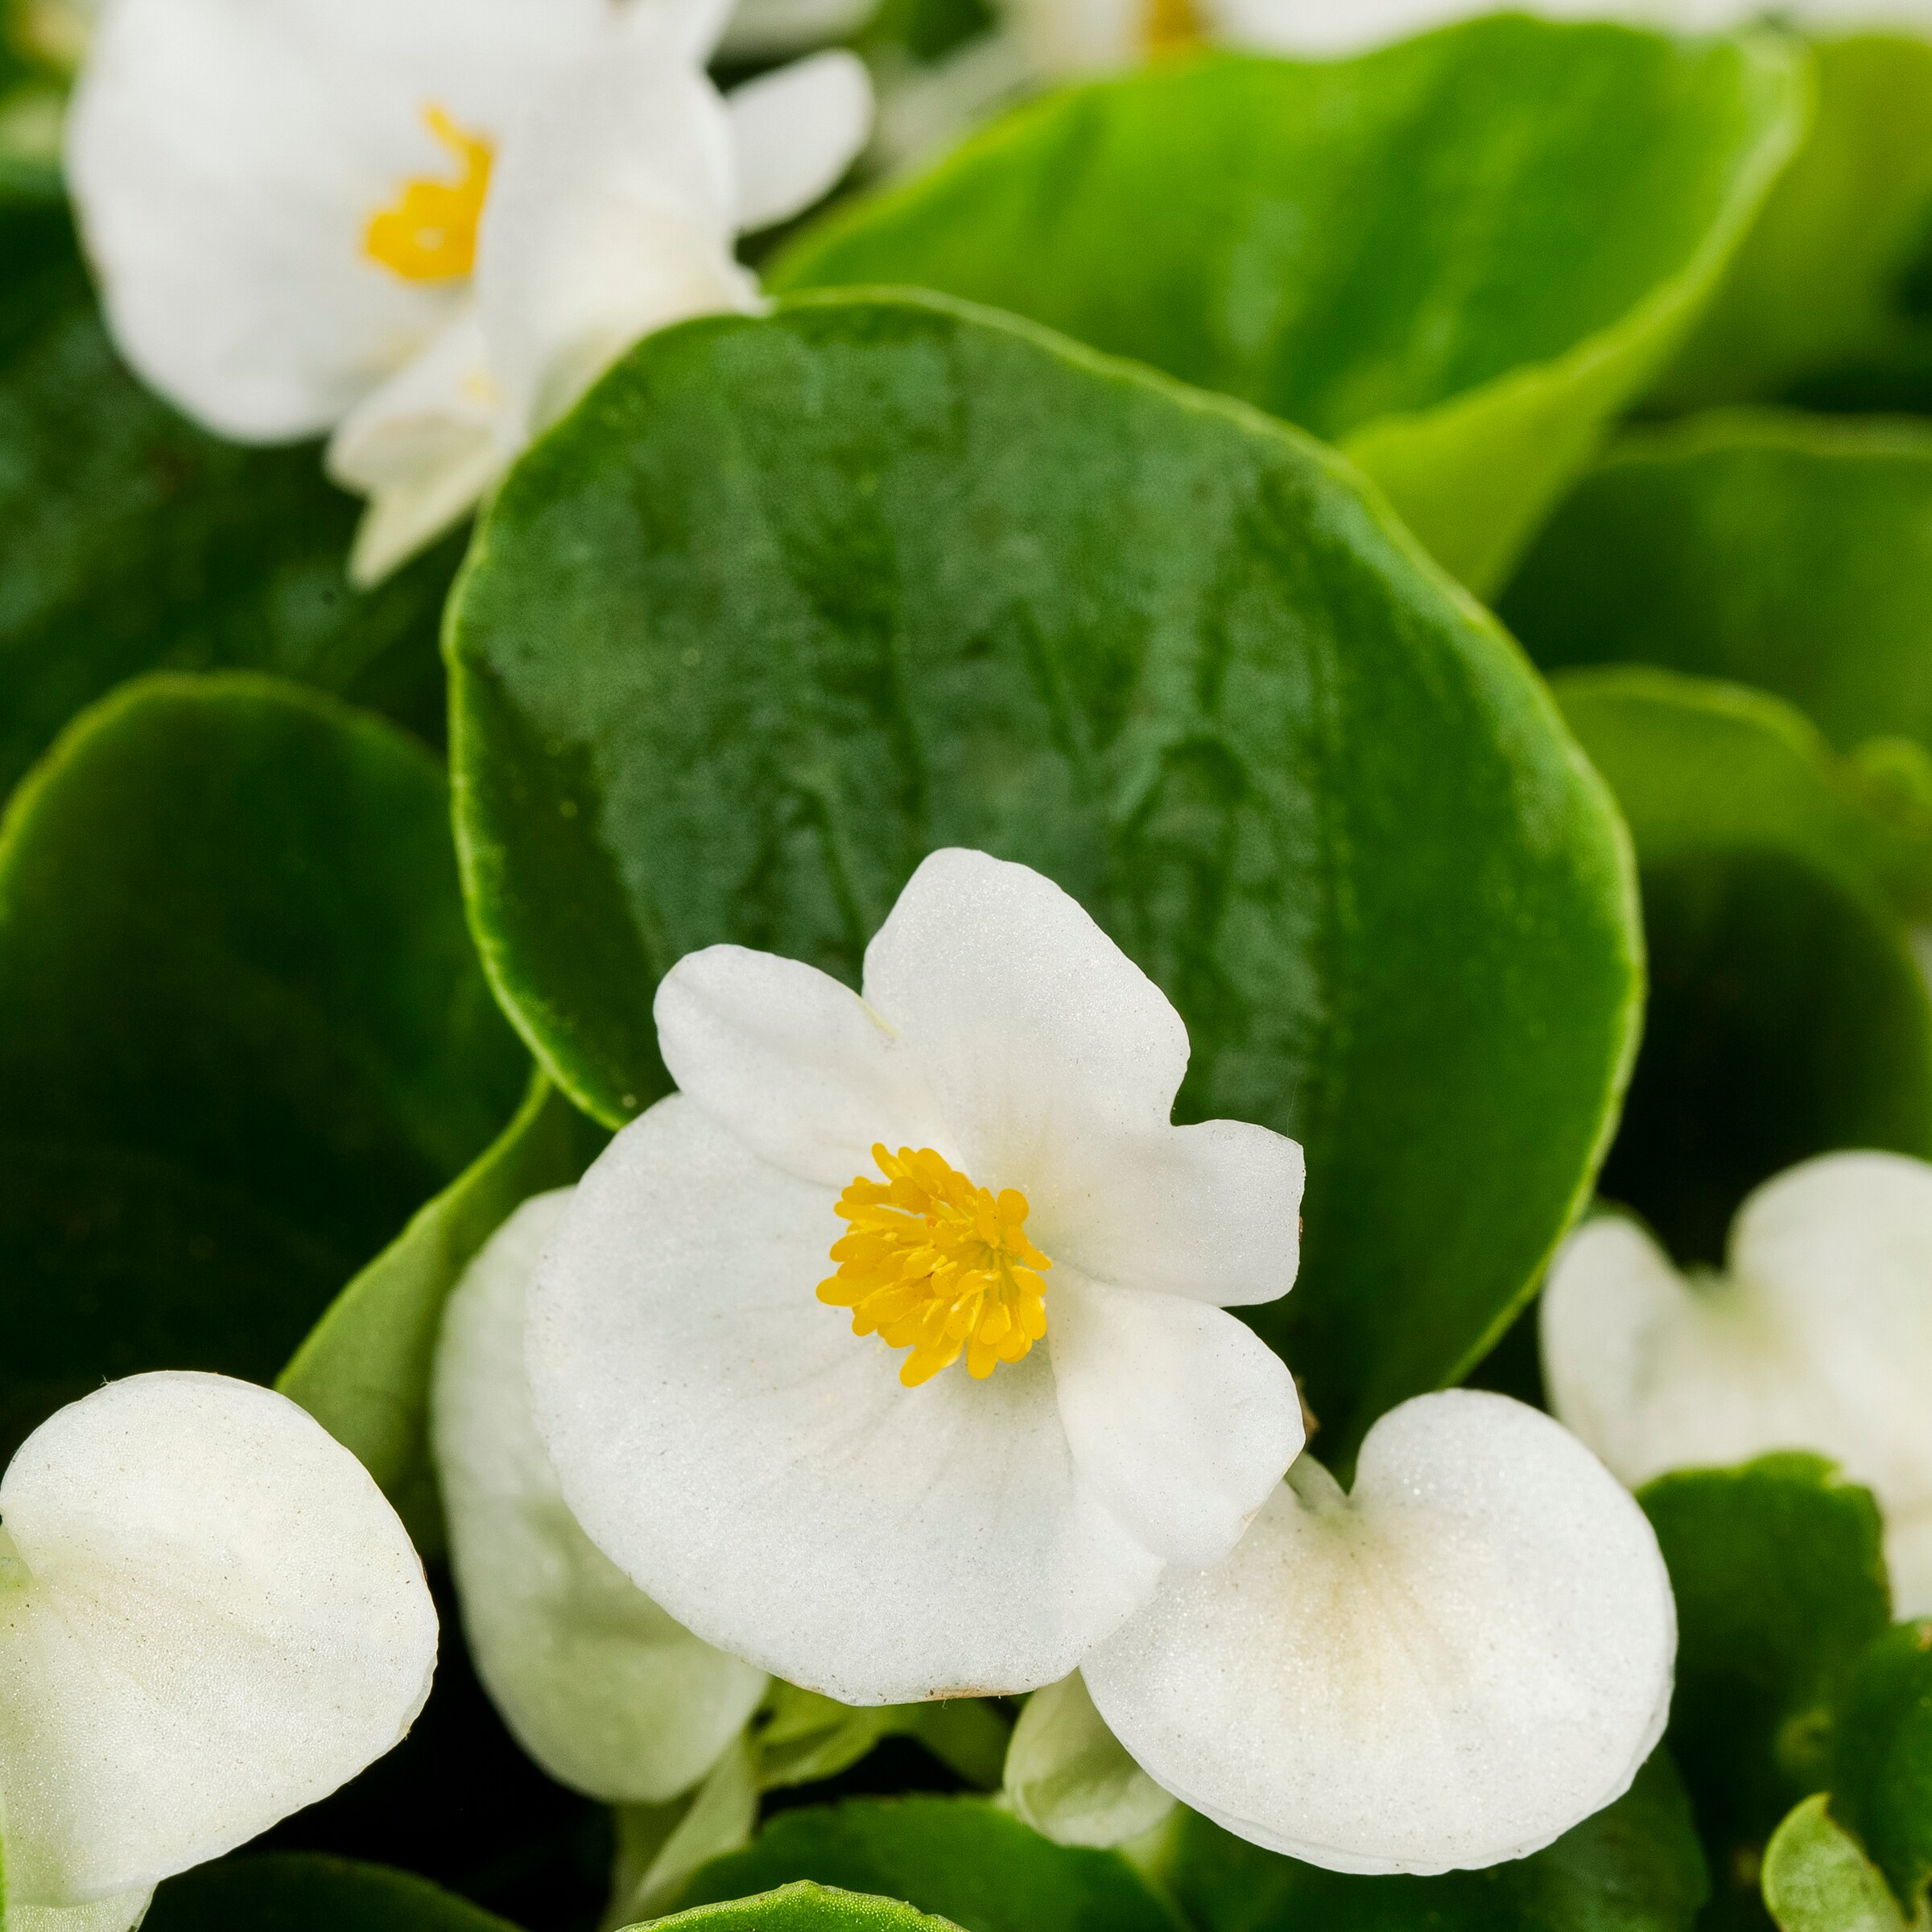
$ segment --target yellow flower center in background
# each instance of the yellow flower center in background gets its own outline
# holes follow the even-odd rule
[[[857,1177],[846,1188],[834,1210],[851,1228],[829,1250],[840,1269],[817,1287],[820,1301],[852,1311],[854,1334],[879,1333],[890,1346],[912,1348],[899,1378],[906,1387],[918,1386],[965,1354],[970,1375],[984,1380],[999,1361],[1018,1362],[1047,1331],[1040,1271],[1052,1265],[1024,1235],[1030,1203],[1019,1191],[979,1188],[931,1149],[902,1148],[896,1157],[876,1143],[872,1152],[885,1181]]]
[[[1157,60],[1192,51],[1205,44],[1202,19],[1192,0],[1143,0],[1140,35],[1145,57]]]
[[[463,130],[438,106],[425,109],[425,122],[463,169],[460,179],[453,182],[420,180],[409,180],[396,203],[372,217],[364,235],[364,250],[370,258],[408,280],[427,282],[465,278],[473,270],[478,225],[487,192],[493,155],[491,142]]]

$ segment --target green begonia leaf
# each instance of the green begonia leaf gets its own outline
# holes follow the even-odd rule
[[[1869,1860],[1857,1842],[1831,1814],[1827,1794],[1819,1793],[1802,1802],[1780,1824],[1766,1847],[1761,1883],[1765,1903],[1781,1932],[1908,1932],[1908,1923],[1880,1872]]]
[[[493,1003],[462,923],[441,774],[429,754],[391,726],[294,686],[234,674],[140,681],[85,713],[14,797],[0,840],[0,1267],[15,1311],[0,1373],[0,1451],[101,1379],[157,1366],[210,1368],[269,1382],[342,1283],[492,1137],[514,1110],[528,1066]]]
[[[1890,1610],[1879,1511],[1869,1492],[1839,1479],[1830,1463],[1809,1455],[1781,1453],[1731,1469],[1679,1471],[1656,1480],[1639,1492],[1670,1568],[1680,1620],[1677,1680],[1667,1742],[1683,1773],[1718,1882],[1718,1923],[1760,1923],[1756,1864],[1772,1831],[1795,1800],[1826,1785],[1831,1761],[1833,1703],[1866,1646],[1886,1629]]]
[[[1567,720],[1623,806],[1638,852],[1652,982],[1644,1044],[1600,1191],[1645,1215],[1681,1262],[1718,1262],[1733,1212],[1752,1187],[1805,1158],[1838,1147],[1876,1147],[1932,1155],[1932,1009],[1909,941],[1907,921],[1926,916],[1929,844],[1917,826],[1886,815],[1892,798],[1884,779],[1835,758],[1815,730],[1788,706],[1756,691],[1637,667],[1559,676],[1554,687]]]
[[[1676,406],[1750,399],[1814,399],[1828,406],[1925,407],[1932,392],[1932,43],[1913,35],[1868,33],[1826,39],[1815,46],[1816,105],[1806,142],[1775,188],[1659,399]]]
[[[1604,427],[1674,349],[1799,135],[1805,95],[1801,54],[1777,37],[1681,43],[1612,26],[1564,27],[1512,16],[1468,23],[1344,63],[1205,57],[1065,92],[1013,113],[919,180],[826,217],[774,270],[775,287],[910,283],[1002,307],[1282,415],[1349,450],[1445,566],[1479,591],[1497,582],[1544,508],[1593,451]]]
[[[1897,1625],[1872,1645],[1859,1661],[1839,1699],[1833,1742],[1832,1804],[1838,1815],[1856,1834],[1911,1917],[1924,1909],[1932,1881],[1932,1618]]]
[[[143,1926],[144,1932],[514,1932],[507,1922],[411,1872],[312,1853],[243,1854],[193,1869],[160,1885]]]
[[[1546,669],[1636,661],[1761,687],[1798,706],[1844,752],[1878,735],[1901,736],[1932,752],[1932,432],[1904,423],[1850,423],[1772,412],[1724,413],[1631,436],[1579,485],[1552,518],[1498,608],[1505,620]]]
[[[479,535],[449,628],[459,842],[474,924],[501,998],[561,1087],[613,1123],[665,1091],[650,1009],[656,980],[684,952],[727,939],[803,959],[856,982],[863,947],[927,851],[971,845],[1034,866],[1071,890],[1175,1000],[1193,1043],[1181,1115],[1260,1121],[1305,1142],[1310,1174],[1302,1276],[1291,1296],[1251,1315],[1302,1374],[1338,1456],[1383,1408],[1459,1373],[1506,1321],[1586,1189],[1633,1027],[1634,910],[1621,832],[1537,682],[1484,613],[1451,590],[1331,454],[1280,424],[1001,318],[926,298],[803,299],[769,320],[707,319],[644,343],[512,474]]]
[[[1361,1876],[1329,1872],[1274,1853],[1238,1839],[1195,1814],[1183,1814],[1159,1869],[1180,1904],[1202,1932],[1689,1932],[1710,1889],[1704,1863],[1681,1785],[1666,1752],[1657,1752],[1623,1798],[1533,1856],[1484,1869],[1434,1876]]]
[[[59,207],[0,217],[7,286],[0,297],[0,526],[7,530],[6,572],[0,588],[0,796],[73,715],[125,679],[148,671],[251,668],[285,675],[397,716],[425,734],[440,735],[444,702],[436,641],[442,603],[462,547],[452,538],[371,594],[349,584],[344,564],[361,506],[324,480],[317,447],[249,450],[206,435],[143,388],[114,353]],[[29,269],[15,284],[17,248]]]
[[[1173,1912],[1118,1853],[1058,1847],[984,1800],[963,1797],[852,1801],[840,1806],[782,1813],[770,1822],[750,1848],[712,1861],[695,1875],[679,1903],[692,1905],[726,1899],[802,1879],[901,1898],[972,1932],[1181,1932]]]
[[[796,1883],[758,1897],[704,1905],[652,1922],[658,1932],[970,1932],[898,1901],[808,1883]]]
[[[419,1550],[433,1554],[441,1546],[440,1515],[427,1441],[428,1391],[443,1307],[469,1262],[508,1215],[530,1195],[575,1183],[606,1137],[537,1075],[510,1125],[452,1184],[418,1212],[399,1236],[345,1287],[278,1378],[277,1387],[302,1405],[360,1458],[403,1514]]]

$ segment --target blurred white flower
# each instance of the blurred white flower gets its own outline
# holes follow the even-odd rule
[[[1169,1572],[1150,1604],[1085,1660],[1081,1672],[1100,1714],[1135,1759],[1165,1790],[1242,1837],[1305,1861],[1344,1872],[1429,1872],[1486,1866],[1536,1851],[1620,1796],[1659,1740],[1667,1717],[1675,1648],[1674,1602],[1653,1533],[1635,1502],[1587,1450],[1545,1414],[1497,1395],[1459,1390],[1415,1398],[1381,1418],[1364,1441],[1352,1493],[1304,1455],[1229,1558],[1212,1570]]]
[[[767,1689],[766,1674],[703,1644],[644,1596],[591,1543],[570,1514],[536,1429],[523,1359],[526,1290],[539,1253],[572,1197],[568,1188],[524,1202],[473,1260],[448,1303],[436,1358],[432,1399],[433,1442],[464,1629],[478,1675],[514,1736],[551,1777],[597,1799],[619,1805],[662,1803],[697,1785],[740,1735]]]
[[[213,1375],[164,1373],[116,1381],[56,1414],[22,1446],[0,1482],[0,1815],[3,1819],[7,1925],[34,1932],[117,1932],[135,1921],[158,1881],[233,1848],[334,1790],[400,1740],[426,1699],[436,1660],[436,1618],[421,1567],[398,1517],[360,1463],[304,1412],[275,1393]]]
[[[1681,1274],[1655,1243],[1631,1221],[1605,1216],[1577,1230],[1558,1254],[1542,1301],[1542,1346],[1547,1385],[1554,1411],[1633,1488],[1674,1468],[1732,1464],[1781,1448],[1819,1451],[1875,1492],[1885,1516],[1887,1553],[1899,1615],[1932,1614],[1932,1166],[1897,1154],[1851,1152],[1816,1158],[1764,1184],[1742,1204],[1732,1228],[1726,1271]]]
[[[625,1129],[586,1176],[538,1265],[527,1344],[538,1421],[572,1510],[596,1543],[683,1624],[778,1675],[857,1705],[1030,1688],[1059,1679],[1149,1596],[1167,1564],[1212,1564],[1232,1547],[1301,1445],[1298,1397],[1282,1363],[1224,1307],[1274,1299],[1293,1282],[1303,1163],[1295,1143],[1245,1123],[1170,1124],[1189,1045],[1174,1009],[1071,898],[1038,873],[971,852],[944,851],[924,861],[865,954],[864,998],[804,964],[724,946],[687,957],[666,977],[656,1000],[660,1047],[680,1091]]]
[[[193,416],[243,441],[285,440],[332,430],[331,472],[374,500],[353,560],[360,580],[378,578],[456,520],[609,363],[645,332],[696,314],[755,306],[756,283],[733,258],[734,237],[798,213],[834,184],[863,143],[871,112],[865,70],[848,54],[821,54],[720,97],[704,71],[722,20],[714,0],[115,0],[92,41],[68,125],[68,174],[116,340],[143,378]]]

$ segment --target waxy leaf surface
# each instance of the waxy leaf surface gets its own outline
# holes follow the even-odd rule
[[[1839,1699],[1833,1736],[1833,1805],[1835,1813],[1858,1835],[1909,1918],[1922,1912],[1932,1881],[1932,1619],[1898,1624],[1873,1644],[1859,1661]]]
[[[14,799],[0,833],[0,1263],[16,1309],[0,1374],[0,1452],[56,1407],[109,1377],[155,1366],[208,1368],[270,1382],[336,1290],[497,1133],[514,1111],[528,1067],[492,1002],[462,924],[442,776],[427,753],[387,724],[280,682],[231,674],[204,679],[161,677],[130,686],[77,721]]]
[[[1479,591],[1497,582],[1545,506],[1594,449],[1603,427],[1676,346],[1797,138],[1803,105],[1802,56],[1773,38],[1685,43],[1608,26],[1565,27],[1512,18],[1474,22],[1343,63],[1203,57],[1056,94],[1008,116],[921,178],[825,218],[778,265],[777,286],[915,284],[1006,308],[1278,413],[1350,449],[1443,564]]]
[[[316,1854],[243,1852],[168,1880],[159,1889],[143,1926],[151,1932],[516,1932],[507,1922],[409,1872]]]
[[[1501,1329],[1585,1191],[1630,1045],[1637,972],[1629,874],[1620,832],[1534,676],[1488,619],[1438,575],[1331,454],[1277,423],[1020,326],[934,300],[815,298],[765,320],[704,320],[647,341],[518,468],[497,501],[460,585],[450,634],[459,840],[474,926],[501,997],[559,1085],[613,1125],[666,1090],[650,1009],[656,981],[683,952],[729,940],[805,960],[856,983],[861,951],[923,856],[956,844],[1025,862],[1068,888],[1177,1004],[1193,1043],[1180,1116],[1253,1120],[1302,1140],[1310,1163],[1302,1276],[1292,1294],[1253,1317],[1302,1374],[1338,1458],[1384,1408],[1459,1373]]]

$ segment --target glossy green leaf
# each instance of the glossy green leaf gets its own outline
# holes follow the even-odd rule
[[[314,1854],[244,1854],[192,1870],[160,1885],[143,1926],[145,1932],[515,1932],[507,1922],[409,1872]]]
[[[840,1806],[783,1813],[770,1820],[749,1849],[712,1861],[693,1878],[680,1903],[692,1905],[730,1898],[801,1879],[904,1899],[971,1932],[1182,1932],[1171,1910],[1119,1854],[1055,1846],[1004,1812],[977,1798],[910,1798],[854,1801]]]
[[[392,726],[286,683],[232,674],[140,681],[87,712],[14,797],[0,840],[0,1267],[14,1309],[0,1373],[0,1451],[101,1379],[159,1365],[212,1368],[269,1382],[343,1282],[500,1130],[527,1077],[527,1064],[493,1003],[464,930],[451,849],[445,783],[433,759]]]
[[[1070,889],[1176,1001],[1193,1042],[1182,1115],[1261,1121],[1304,1141],[1311,1174],[1302,1278],[1284,1303],[1251,1313],[1306,1377],[1336,1456],[1381,1410],[1466,1368],[1507,1319],[1585,1191],[1630,1044],[1637,966],[1623,836],[1537,682],[1486,616],[1448,587],[1331,456],[1286,427],[1015,324],[931,299],[803,299],[767,320],[708,319],[645,342],[511,476],[480,534],[449,628],[459,844],[475,926],[502,999],[560,1086],[613,1123],[665,1090],[650,1009],[656,980],[684,952],[728,939],[806,960],[855,981],[864,945],[926,852],[960,844],[1028,863]]]
[[[575,1183],[606,1137],[538,1074],[510,1125],[451,1185],[420,1210],[397,1238],[345,1287],[282,1373],[276,1384],[357,1454],[402,1513],[419,1550],[431,1555],[441,1546],[440,1515],[427,1443],[428,1397],[431,1367],[444,1305],[469,1261],[511,1212],[530,1195]]]
[[[1200,1932],[1690,1932],[1710,1886],[1683,1791],[1666,1753],[1655,1754],[1625,1796],[1534,1855],[1485,1869],[1434,1876],[1360,1876],[1330,1872],[1268,1852],[1232,1835],[1198,1815],[1185,1812],[1158,1869]]]
[[[142,386],[113,351],[76,255],[64,213],[57,207],[0,219],[6,287],[0,294],[0,526],[7,530],[6,570],[0,584],[0,796],[72,716],[125,679],[151,671],[250,668],[290,677],[396,716],[426,735],[440,735],[444,706],[436,637],[443,601],[463,546],[454,537],[372,594],[355,592],[343,570],[360,505],[325,481],[317,446],[246,450],[196,429]],[[28,258],[16,285],[16,247]]]
[[[1872,1864],[1856,1839],[1831,1817],[1827,1794],[1819,1793],[1802,1802],[1780,1824],[1766,1847],[1761,1883],[1765,1902],[1780,1932],[1908,1932],[1907,1922],[1880,1872]]]
[[[1637,845],[1652,980],[1644,1044],[1600,1190],[1643,1213],[1681,1262],[1718,1262],[1734,1210],[1752,1187],[1803,1158],[1837,1147],[1876,1147],[1932,1156],[1932,1012],[1907,925],[1926,917],[1931,844],[1918,816],[1902,809],[1891,770],[1875,772],[1839,761],[1797,712],[1761,693],[1638,667],[1559,676],[1554,686],[1567,719],[1618,799]]]
[[[1932,42],[1907,34],[1864,33],[1826,39],[1815,47],[1816,108],[1805,145],[1774,189],[1660,398],[1671,405],[1807,397],[1827,406],[1924,408],[1932,398]]]
[[[1579,485],[1552,518],[1499,605],[1500,614],[1546,669],[1637,661],[1763,687],[1798,707],[1844,752],[1883,734],[1932,745],[1932,430],[1905,423],[1843,422],[1772,412],[1724,413],[1630,436]]]
[[[778,266],[777,287],[911,283],[1004,308],[1276,412],[1346,448],[1381,485],[1434,555],[1478,590],[1497,582],[1546,504],[1591,455],[1605,425],[1676,347],[1798,138],[1805,101],[1801,56],[1778,39],[1678,42],[1611,26],[1563,27],[1516,17],[1479,20],[1344,63],[1202,58],[1058,94],[1009,116],[921,179],[825,218]]]
[[[943,1919],[927,1915],[902,1902],[808,1883],[796,1883],[755,1897],[704,1905],[651,1922],[661,1932],[960,1932]]]
[[[1638,1494],[1662,1544],[1677,1600],[1680,1629],[1677,1682],[1667,1741],[1682,1771],[1719,1883],[1720,1923],[1757,1922],[1757,1861],[1773,1829],[1796,1799],[1826,1785],[1831,1761],[1833,1703],[1866,1647],[1886,1629],[1890,1613],[1879,1511],[1869,1492],[1839,1479],[1830,1463],[1806,1454],[1769,1455],[1734,1469],[1680,1471],[1656,1480]]]
[[[1832,1787],[1834,1810],[1858,1836],[1910,1917],[1924,1911],[1932,1887],[1932,1618],[1897,1625],[1862,1656],[1839,1698],[1834,1737]]]

